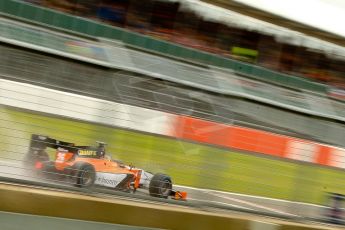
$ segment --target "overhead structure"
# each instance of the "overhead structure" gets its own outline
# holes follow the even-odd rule
[[[290,20],[281,16],[249,6],[238,2],[234,0],[200,0],[200,2],[209,3],[210,4],[236,12],[240,14],[248,16],[252,18],[258,19],[284,28],[299,32],[309,36],[341,46],[345,46],[345,38],[339,35],[333,34],[329,32],[307,25],[301,23],[296,21]],[[193,2],[199,2],[198,0],[187,0]]]

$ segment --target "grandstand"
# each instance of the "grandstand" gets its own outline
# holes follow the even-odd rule
[[[342,88],[344,81],[343,77],[345,50],[342,46],[345,40],[337,35],[332,34],[295,22],[284,19],[278,16],[257,10],[233,1],[210,1],[213,3],[232,10],[231,11],[209,5],[200,1],[155,1],[151,0],[139,1],[81,1],[26,1],[73,15],[85,17],[114,26],[123,28],[166,41],[175,43],[216,55],[223,58],[243,61],[285,74],[275,78],[285,78],[288,74],[307,80]],[[185,55],[175,55],[207,64],[216,64],[206,57],[197,58],[195,54],[190,51],[184,51]],[[331,96],[337,97],[340,90],[326,87],[325,91]],[[302,80],[296,85],[305,88]],[[144,40],[136,42],[144,44]],[[109,14],[116,15],[110,18]],[[340,92],[339,99],[343,98]]]

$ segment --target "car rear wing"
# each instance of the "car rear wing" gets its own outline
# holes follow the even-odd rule
[[[31,136],[30,147],[31,150],[44,150],[47,148],[51,148],[55,149],[62,148],[68,150],[72,152],[75,152],[77,148],[74,144],[74,143],[67,142],[54,139],[47,136],[35,134],[32,134]]]
[[[42,152],[46,150],[46,148],[49,148],[66,150],[71,153],[76,154],[77,154],[82,157],[89,157],[98,158],[105,155],[105,151],[104,147],[106,143],[100,142],[98,147],[86,146],[77,146],[73,143],[63,141],[55,139],[49,137],[44,135],[32,134],[30,144],[30,148],[29,148],[31,152]]]

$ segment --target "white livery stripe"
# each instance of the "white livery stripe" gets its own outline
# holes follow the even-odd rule
[[[97,172],[96,175],[95,184],[103,186],[108,187],[114,188],[127,177],[127,174],[115,174],[111,173]]]

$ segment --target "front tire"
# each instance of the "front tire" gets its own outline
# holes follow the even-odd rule
[[[149,192],[151,196],[155,197],[164,198],[168,198],[169,195],[171,195],[172,187],[172,183],[171,179],[168,175],[162,174],[155,174],[152,178],[149,185]]]

